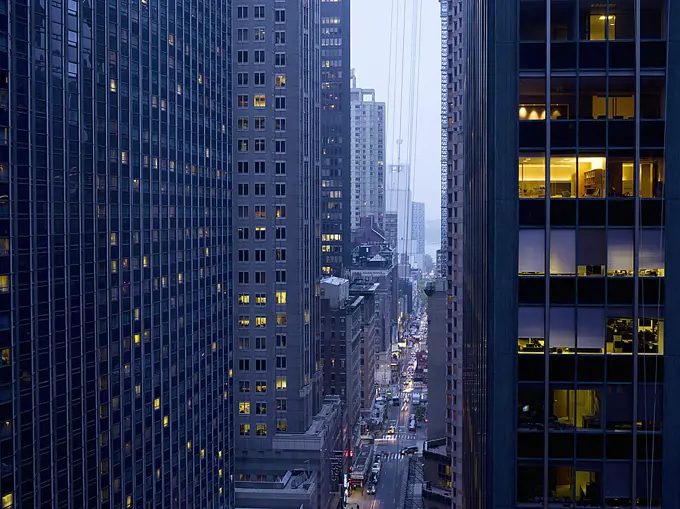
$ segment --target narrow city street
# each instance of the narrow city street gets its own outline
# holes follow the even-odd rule
[[[410,374],[408,378],[409,388],[398,391],[394,386],[395,394],[399,394],[400,406],[388,405],[388,416],[382,436],[378,435],[375,439],[375,457],[381,457],[382,462],[378,482],[374,494],[369,493],[366,486],[356,489],[347,500],[346,509],[397,509],[402,502],[407,480],[408,468],[408,455],[402,453],[406,448],[417,447],[417,456],[422,455],[423,444],[426,438],[426,425],[424,421],[418,422],[415,431],[409,431],[409,423],[411,415],[415,413],[415,406],[412,401],[415,393],[410,387]],[[399,388],[404,387],[405,378],[403,376],[398,383]],[[393,425],[394,435],[388,432]],[[406,363],[410,363],[407,357]]]
[[[378,485],[375,495],[367,494],[365,488],[356,490],[348,499],[347,508],[355,509],[392,509],[398,507],[403,486],[406,482],[407,465],[407,457],[399,452],[406,447],[417,446],[421,454],[426,432],[422,423],[418,426],[415,432],[408,432],[408,424],[412,406],[410,402],[406,405],[390,406],[388,419],[390,423],[396,422],[396,432],[394,436],[386,435],[375,441],[378,455],[384,456]]]

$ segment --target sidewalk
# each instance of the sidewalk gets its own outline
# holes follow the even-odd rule
[[[345,509],[369,509],[375,499],[374,497],[368,498],[363,496],[363,489],[358,489],[352,493],[352,494],[347,500],[345,507]]]

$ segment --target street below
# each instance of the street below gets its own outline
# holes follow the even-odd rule
[[[383,427],[383,433],[376,436],[374,443],[375,447],[375,457],[381,457],[381,466],[378,480],[374,494],[369,493],[366,484],[362,487],[357,486],[348,498],[345,508],[349,509],[395,509],[399,508],[406,489],[408,473],[408,455],[402,454],[403,450],[409,447],[417,447],[416,455],[421,456],[426,435],[426,421],[418,421],[415,430],[409,430],[409,425],[412,415],[416,413],[416,406],[413,401],[414,392],[410,386],[410,375],[406,377],[400,377],[398,384],[391,388],[395,395],[400,395],[398,407],[388,402],[388,417]],[[411,362],[410,358],[406,355],[404,366]],[[388,434],[388,430],[394,425],[394,434]]]

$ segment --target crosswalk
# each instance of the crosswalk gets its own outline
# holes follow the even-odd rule
[[[385,457],[384,459],[385,461],[398,460],[402,460],[407,458],[408,457],[407,455],[403,455],[399,453],[390,453],[389,456]]]
[[[398,433],[396,434],[385,434],[381,437],[377,439],[382,440],[395,441],[398,440],[415,440],[418,436],[415,434]]]

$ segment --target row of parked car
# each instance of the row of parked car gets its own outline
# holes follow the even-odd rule
[[[381,456],[377,455],[372,466],[371,473],[369,481],[366,486],[367,493],[372,495],[376,493],[378,483],[381,470],[382,464]]]

